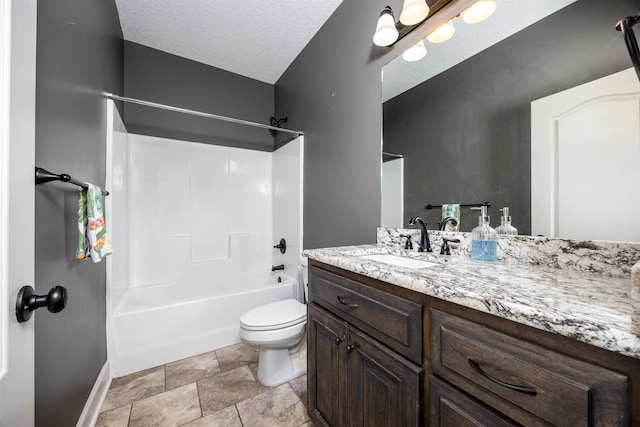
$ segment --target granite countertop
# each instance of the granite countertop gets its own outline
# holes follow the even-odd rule
[[[640,307],[634,307],[632,295],[632,281],[630,277],[615,277],[585,272],[566,270],[540,265],[505,263],[499,261],[492,263],[474,261],[467,255],[444,256],[406,251],[397,247],[377,244],[306,250],[302,254],[311,259],[431,296],[574,339],[628,356],[640,359]],[[358,257],[371,254],[395,254],[435,262],[442,265],[420,269],[408,269]]]

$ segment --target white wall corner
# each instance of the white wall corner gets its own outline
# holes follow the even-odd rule
[[[102,405],[105,399],[112,380],[111,369],[108,359],[103,366],[98,376],[76,425],[76,427],[92,427],[96,424],[100,411]]]

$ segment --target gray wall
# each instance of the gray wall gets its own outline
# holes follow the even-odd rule
[[[105,167],[106,102],[101,92],[122,92],[123,45],[122,36],[114,1],[93,0],[38,1],[36,109],[36,165],[58,173],[66,172],[77,178],[104,185]],[[41,308],[35,315],[35,334],[36,424],[40,426],[74,426],[106,358],[105,307],[105,263],[94,264],[89,261],[79,261],[74,258],[77,235],[77,186],[60,183],[36,186],[35,269],[36,291],[46,294],[53,285],[64,285],[70,294],[67,309],[54,315]]]
[[[531,101],[630,67],[631,63],[620,33],[614,29],[616,22],[623,17],[640,13],[640,3],[636,0],[581,0],[571,5],[424,83],[386,102],[384,106],[384,151],[405,155],[405,224],[413,215],[420,215],[434,226],[440,218],[440,210],[426,211],[425,204],[491,202],[492,225],[500,225],[498,208],[510,206],[513,222],[521,234],[530,234],[531,226],[530,183],[530,105]],[[463,208],[462,229],[468,231],[477,225],[477,214]]]
[[[125,45],[124,77],[125,81],[124,96],[240,119],[267,124],[274,111],[274,89],[272,85],[127,41]],[[274,139],[268,130],[234,124],[125,103],[124,121],[129,132],[222,145],[269,151],[273,151]]]
[[[371,243],[376,241],[376,229],[380,224],[380,206],[381,98],[380,69],[390,58],[389,49],[373,46],[372,37],[379,14],[388,1],[345,0],[301,53],[276,84],[276,116],[288,116],[288,128],[305,131],[304,218],[304,248]],[[400,10],[396,2],[391,2],[395,10]]]
[[[388,4],[400,11],[402,0],[345,0],[275,85],[275,117],[288,117],[287,128],[305,131],[305,164],[304,247],[314,247],[375,242],[376,227],[380,225],[380,164],[382,107],[381,102],[380,70],[383,65],[415,41],[409,37],[392,49],[376,47],[371,40],[380,11]],[[265,123],[272,114],[262,103],[269,98],[265,93],[271,86],[127,42],[125,46],[125,95],[138,98]],[[191,121],[187,126],[184,117],[171,119],[168,114],[126,106],[125,120],[128,130],[153,135],[186,139],[202,142],[236,146],[259,149],[268,149],[272,141],[255,140],[250,136],[226,129],[219,130],[220,125],[209,121],[207,129]],[[275,145],[281,146],[284,137]]]

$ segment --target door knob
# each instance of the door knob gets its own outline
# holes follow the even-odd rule
[[[29,320],[34,310],[46,306],[49,312],[56,313],[61,311],[65,308],[68,298],[67,290],[61,286],[56,286],[51,289],[48,294],[39,296],[34,293],[34,289],[30,286],[23,286],[19,291],[17,297],[15,310],[17,319],[20,324]]]

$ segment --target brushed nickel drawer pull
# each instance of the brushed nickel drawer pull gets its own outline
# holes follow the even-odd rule
[[[359,304],[355,303],[349,303],[344,301],[344,300],[342,299],[347,297],[337,296],[337,300],[339,304],[345,305],[352,308],[357,308]]]
[[[468,361],[469,365],[477,372],[486,378],[495,383],[504,387],[523,393],[531,395],[537,395],[537,390],[521,386],[511,384],[504,382],[492,377],[483,370],[475,360],[469,358]]]

